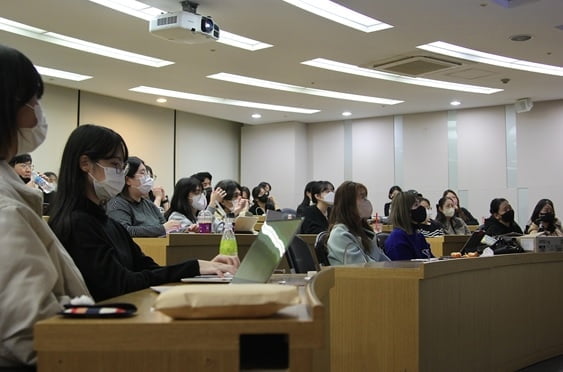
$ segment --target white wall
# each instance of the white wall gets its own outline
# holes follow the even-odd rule
[[[266,181],[272,185],[272,194],[275,198],[280,208],[290,208],[295,209],[302,198],[304,185],[308,182],[306,177],[308,166],[306,139],[307,134],[305,124],[301,123],[290,122],[263,126],[244,126],[241,131],[241,183],[251,189],[261,182]]]
[[[561,144],[563,139],[563,101],[535,102],[533,109],[526,113],[518,114],[518,136],[517,140],[518,146],[518,187],[528,188],[528,219],[536,203],[542,198],[549,198],[554,202],[556,213],[559,213],[559,218],[563,217],[563,174],[562,170],[563,148]]]
[[[67,139],[71,132],[76,128],[77,122],[78,92],[74,90],[50,85],[45,85],[45,91],[41,103],[45,115],[48,123],[48,132],[45,142],[35,151],[31,154],[35,168],[39,172],[52,171],[58,174],[63,150]]]
[[[186,177],[201,171],[209,171],[213,177],[213,185],[223,179],[232,179],[239,180],[240,148],[240,124],[178,111],[176,121],[176,151],[175,155],[176,163],[176,181],[182,177]]]
[[[173,147],[171,143],[173,136],[173,112],[166,109],[85,92],[81,92],[80,116],[79,120],[80,124],[92,124],[101,125],[113,129],[122,136],[127,145],[129,152],[129,156],[136,156],[142,159],[146,164],[150,165],[157,177],[156,183],[164,187],[169,196],[173,192]]]

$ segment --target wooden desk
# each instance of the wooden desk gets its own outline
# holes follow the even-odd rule
[[[292,371],[311,371],[313,367],[313,350],[321,348],[323,340],[323,307],[309,285],[301,290],[302,304],[283,309],[274,317],[257,319],[195,320],[174,320],[159,312],[150,309],[157,295],[149,289],[114,298],[109,302],[130,302],[138,306],[138,315],[130,318],[114,319],[67,319],[57,316],[37,323],[34,329],[35,337],[34,346],[38,353],[38,371],[83,372],[118,371],[122,372],[187,371],[238,371],[253,360],[260,349],[262,354],[257,357],[271,356],[274,351],[285,351],[285,369]],[[248,342],[253,339],[260,344],[251,346]],[[275,342],[271,335],[277,335]]]
[[[563,253],[526,253],[483,258],[446,260],[428,263],[406,262],[376,263],[363,265],[331,267],[316,274],[315,281],[319,287],[332,287],[322,299],[329,307],[327,322],[330,333],[328,352],[324,352],[325,371],[513,371],[552,357],[563,354],[563,257]]]
[[[163,266],[182,262],[188,259],[196,259],[210,260],[218,254],[219,245],[222,234],[200,234],[174,233],[161,238],[134,238],[134,240],[141,248],[145,254],[153,258],[158,264]],[[255,240],[257,235],[249,234],[236,234],[239,257],[242,260],[248,251],[249,247]],[[316,234],[298,234],[310,247],[313,247],[316,238]],[[278,269],[289,273],[289,267],[285,256],[280,263]]]
[[[471,235],[445,235],[442,236],[426,238],[426,240],[430,245],[433,253],[435,257],[448,256],[453,252],[459,252],[467,241]]]

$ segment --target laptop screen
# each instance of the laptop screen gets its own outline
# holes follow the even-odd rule
[[[481,245],[481,241],[485,234],[485,231],[480,230],[472,233],[470,237],[464,245],[461,250],[460,253],[464,254],[466,253],[473,252],[477,251],[479,246]]]
[[[269,221],[263,225],[258,235],[246,254],[232,280],[232,283],[266,283],[270,278],[272,274],[279,264],[288,247],[301,226],[301,219],[295,219],[293,220],[287,220]]]

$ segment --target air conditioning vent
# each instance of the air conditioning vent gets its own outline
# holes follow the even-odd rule
[[[456,67],[461,66],[461,63],[449,61],[431,57],[423,56],[413,56],[411,57],[403,57],[403,58],[380,64],[375,63],[371,65],[372,68],[378,70],[401,75],[419,76],[449,69]]]

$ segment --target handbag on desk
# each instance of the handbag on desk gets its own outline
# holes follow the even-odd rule
[[[514,235],[501,235],[496,237],[497,241],[490,247],[494,252],[495,255],[504,254],[516,253],[520,253],[525,252],[521,246]]]

